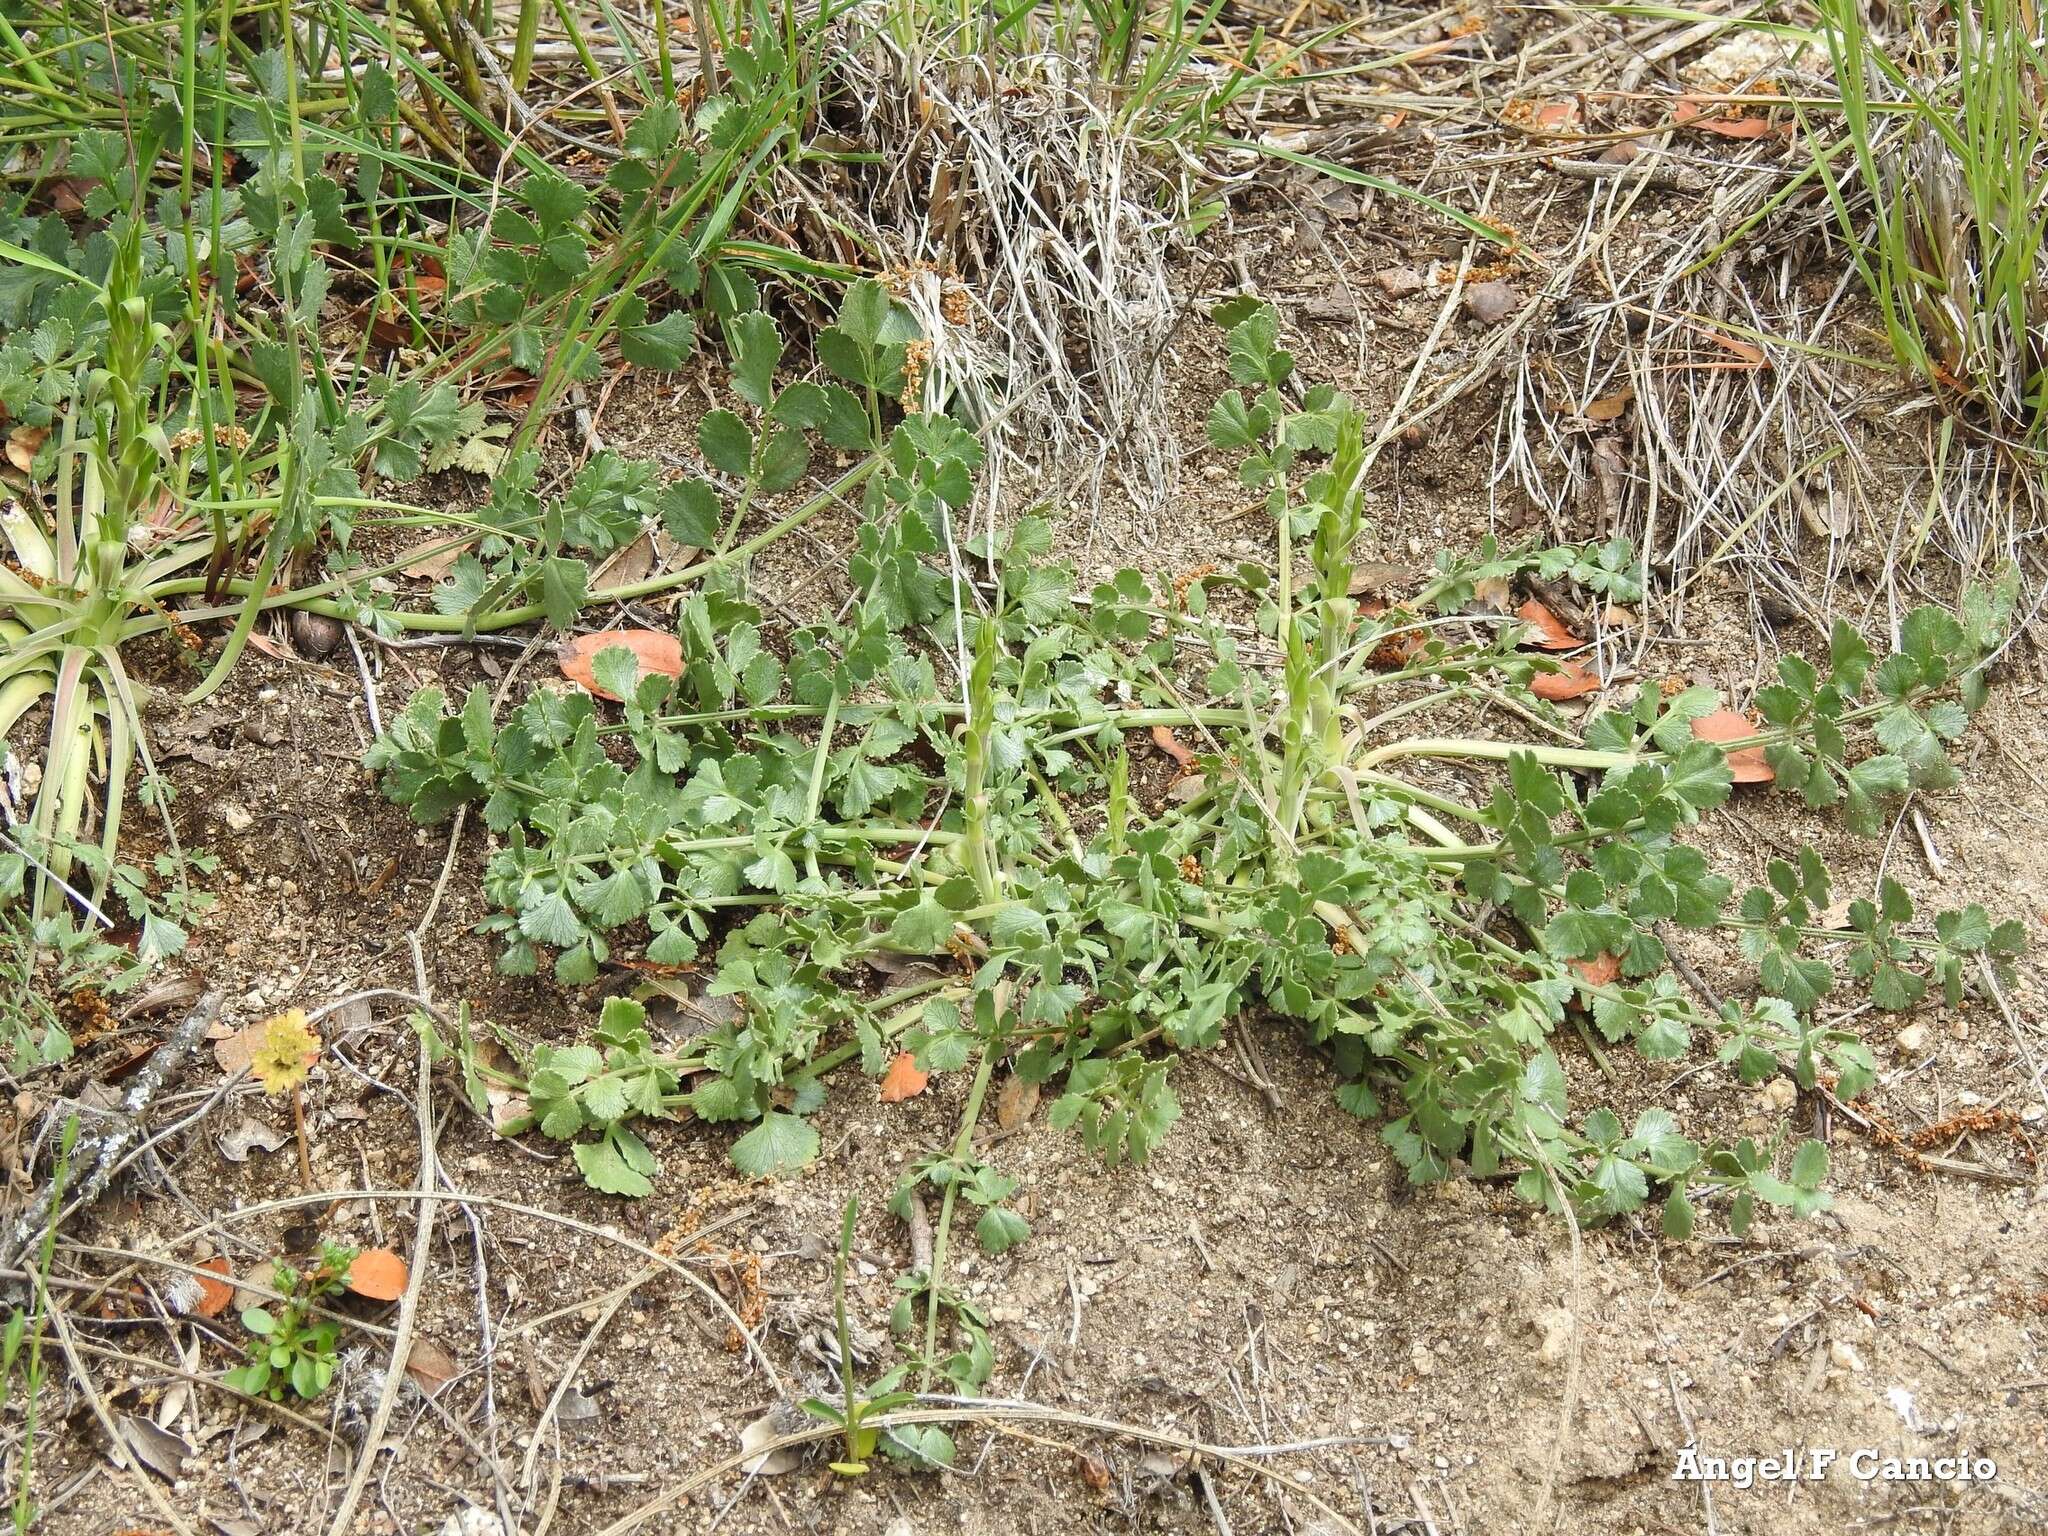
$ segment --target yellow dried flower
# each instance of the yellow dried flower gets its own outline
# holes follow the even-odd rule
[[[294,1008],[266,1020],[260,1042],[251,1054],[250,1072],[270,1094],[277,1095],[293,1090],[305,1082],[320,1053],[320,1041],[302,1009]]]

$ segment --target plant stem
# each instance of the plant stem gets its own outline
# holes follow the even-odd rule
[[[849,1195],[843,1218],[841,1242],[836,1256],[834,1279],[834,1306],[844,1398],[844,1415],[842,1426],[845,1436],[846,1462],[858,1466],[862,1460],[858,1444],[859,1410],[846,1302],[846,1270],[855,1229],[858,1197]]]
[[[293,1112],[298,1154],[303,1187],[309,1191],[313,1188],[313,1175],[311,1170],[305,1121],[303,1095],[301,1089],[295,1086],[293,1090]]]
[[[941,1281],[945,1272],[950,1226],[960,1182],[959,1173],[972,1151],[972,1136],[995,1064],[996,1052],[994,1042],[984,1042],[951,1156],[956,1175],[947,1182],[934,1232],[931,1273],[927,1278],[927,1303],[920,1391],[929,1390],[934,1373],[939,1313],[942,1303]]]
[[[810,519],[875,473],[881,459],[873,457],[849,470],[818,496],[717,558],[627,584],[590,593],[585,606],[626,601],[678,589],[738,563]],[[363,611],[330,600],[329,594],[345,592],[350,584],[394,573],[420,556],[410,551],[404,558],[292,591],[264,595],[252,606],[259,611],[291,606],[342,620],[360,621]],[[380,609],[380,616],[410,631],[455,634],[499,631],[545,618],[545,609],[537,603],[497,611],[475,620],[465,616]],[[151,595],[158,600],[205,591],[205,582],[198,578],[183,578],[156,584]],[[122,641],[168,628],[168,620],[153,614],[123,627]],[[185,611],[178,616],[186,623],[241,614],[244,603],[231,606]],[[226,593],[247,597],[259,590],[252,581],[234,580],[221,584]]]
[[[1361,769],[1373,768],[1382,763],[1408,757],[1433,757],[1499,761],[1507,761],[1511,756],[1526,753],[1545,766],[1596,771],[1630,767],[1644,760],[1642,754],[1455,738],[1414,738],[1395,742],[1369,752],[1357,759],[1355,766]]]

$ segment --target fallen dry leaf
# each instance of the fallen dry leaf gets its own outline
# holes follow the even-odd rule
[[[370,338],[376,345],[389,349],[409,346],[413,339],[413,331],[408,319],[402,317],[394,304],[387,304],[386,309],[370,318],[367,328]],[[363,312],[358,311],[359,321]]]
[[[786,1434],[808,1422],[799,1416],[792,1423],[779,1404],[746,1425],[740,1433],[740,1447],[750,1458],[741,1464],[741,1470],[749,1476],[780,1476],[797,1469],[803,1461],[803,1446],[779,1446],[769,1449]]]
[[[1736,109],[1703,97],[1686,95],[1680,97],[1675,105],[1673,117],[1676,124],[1695,128],[1719,136],[1736,140],[1756,139],[1775,132],[1768,119],[1731,115]]]
[[[239,1310],[269,1305],[273,1298],[263,1293],[274,1288],[276,1261],[262,1260],[240,1277],[243,1283],[235,1287],[233,1305]]]
[[[1710,340],[1739,358],[1749,367],[1762,367],[1766,365],[1766,355],[1760,346],[1744,340],[1727,335],[1717,330],[1708,329],[1704,332]]]
[[[139,1416],[122,1414],[115,1421],[122,1439],[135,1461],[147,1467],[168,1482],[176,1482],[183,1476],[184,1464],[195,1453],[192,1445],[180,1436]]]
[[[1722,710],[1694,719],[1691,723],[1691,731],[1697,739],[1719,743],[1743,739],[1758,734],[1759,725],[1748,717],[1730,710]],[[1764,783],[1773,781],[1775,776],[1760,745],[1726,752],[1726,760],[1734,783]]]
[[[249,1068],[255,1051],[264,1042],[268,1021],[264,1020],[237,1029],[224,1029],[214,1037],[213,1051],[217,1062],[223,1072],[232,1076]]]
[[[1405,586],[1415,578],[1416,573],[1413,567],[1394,563],[1372,560],[1360,560],[1355,563],[1348,587],[1348,595],[1355,597],[1372,595],[1381,596],[1392,590]]]
[[[1177,768],[1185,770],[1195,762],[1195,754],[1179,741],[1171,728],[1163,725],[1153,727],[1151,733],[1152,742],[1175,761]]]
[[[83,212],[85,208],[84,197],[98,185],[96,179],[80,176],[60,176],[45,182],[42,189],[49,198],[52,208],[60,214],[70,215]]]
[[[1620,977],[1620,963],[1617,957],[1610,953],[1603,951],[1592,956],[1568,961],[1570,968],[1589,986],[1606,986]]]
[[[1367,599],[1358,605],[1361,618],[1385,620],[1379,627],[1387,632],[1378,641],[1368,657],[1368,664],[1377,670],[1398,670],[1413,661],[1425,648],[1426,636],[1421,630],[1407,627],[1415,622],[1415,614],[1404,608],[1395,608],[1377,599]]]
[[[1583,418],[1598,422],[1612,421],[1620,417],[1634,397],[1633,387],[1625,385],[1613,394],[1589,402],[1578,412]]]
[[[537,396],[538,379],[520,369],[509,369],[484,386],[484,392],[498,395],[500,408],[515,416],[529,407]]]
[[[639,582],[651,574],[657,559],[653,533],[650,529],[619,547],[594,570],[589,581],[590,591],[599,592]]]
[[[914,1052],[902,1051],[893,1058],[883,1077],[880,1088],[880,1101],[884,1103],[900,1102],[921,1093],[929,1082],[929,1074],[917,1067]]]
[[[618,629],[575,637],[562,643],[558,650],[558,664],[563,676],[599,698],[613,699],[617,697],[596,685],[593,669],[595,659],[603,650],[622,646],[634,653],[642,676],[654,674],[677,677],[684,671],[679,638],[673,634],[643,629]]]
[[[408,1267],[403,1259],[389,1248],[369,1248],[360,1251],[350,1267],[346,1281],[347,1290],[373,1300],[396,1301],[403,1295],[409,1279]]]
[[[1040,1085],[1011,1071],[998,1089],[995,1109],[999,1127],[1004,1130],[1011,1130],[1028,1121],[1035,1110],[1040,1098]]]
[[[1598,675],[1575,660],[1562,663],[1560,671],[1539,673],[1531,681],[1531,691],[1539,698],[1555,702],[1579,697],[1599,690],[1603,685]]]
[[[244,1115],[238,1125],[219,1136],[217,1143],[221,1155],[232,1163],[245,1163],[253,1151],[275,1152],[287,1144],[288,1136],[252,1116]]]
[[[1502,614],[1510,610],[1511,594],[1506,578],[1484,577],[1473,582],[1473,600],[1464,610],[1467,614],[1486,613]]]
[[[1537,599],[1531,598],[1523,603],[1515,612],[1529,627],[1529,633],[1523,643],[1547,651],[1561,651],[1575,648],[1584,642],[1568,629],[1547,606]]]
[[[421,1336],[415,1338],[408,1352],[405,1369],[422,1391],[431,1398],[459,1373],[460,1367],[454,1356],[442,1346],[428,1338]]]
[[[36,454],[49,435],[49,428],[24,424],[15,426],[8,434],[5,450],[7,461],[25,474],[30,470]]]
[[[246,637],[249,647],[270,658],[282,662],[291,662],[294,658],[286,647],[257,631],[253,631]]]
[[[193,1310],[202,1318],[214,1318],[225,1310],[235,1295],[235,1287],[231,1284],[232,1270],[229,1259],[224,1255],[217,1255],[200,1263],[197,1269],[206,1272],[195,1277],[199,1286],[199,1295]]]
[[[466,543],[455,543],[444,548],[445,540],[437,538],[417,547],[429,552],[399,567],[399,574],[411,578],[437,581],[446,576],[470,546]]]

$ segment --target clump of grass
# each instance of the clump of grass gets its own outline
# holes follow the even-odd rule
[[[1856,0],[1826,0],[1820,29],[1836,78],[1853,178],[1839,165],[1842,145],[1817,145],[1814,166],[1859,274],[1877,306],[1892,353],[1901,367],[1926,380],[1947,409],[2037,458],[2048,451],[2048,117],[2042,102],[2048,76],[2027,9],[2011,0],[1948,0],[1910,57],[1894,57],[1871,36]]]
[[[149,379],[163,333],[142,290],[139,226],[131,224],[115,251],[104,284],[94,284],[59,266],[63,279],[88,286],[103,367],[77,367],[56,440],[52,508],[47,516],[11,501],[4,529],[12,558],[0,577],[0,633],[9,643],[0,663],[0,733],[40,701],[50,705],[49,748],[32,814],[14,841],[14,854],[36,864],[35,917],[63,904],[90,801],[89,780],[96,762],[107,788],[86,906],[103,901],[112,880],[127,775],[136,751],[137,695],[119,651],[136,614],[161,610],[160,585],[206,557],[212,542],[149,526],[170,447],[151,409]],[[153,948],[170,941],[152,934]]]
[[[603,183],[584,186],[478,107],[495,60],[470,9],[427,0],[408,9],[417,31],[340,6],[311,18],[178,7],[176,27],[106,29],[99,13],[58,0],[32,6],[0,35],[0,78],[27,87],[4,131],[35,166],[29,194],[1,208],[0,409],[35,462],[0,526],[0,735],[33,726],[46,742],[33,810],[0,843],[0,901],[29,886],[34,932],[65,908],[109,927],[108,895],[137,896],[143,880],[118,862],[131,766],[150,757],[127,645],[168,630],[196,660],[210,620],[233,619],[225,643],[184,693],[189,703],[220,685],[266,609],[295,605],[382,628],[500,626],[542,616],[566,624],[589,596],[585,558],[638,533],[654,470],[600,456],[566,514],[508,493],[501,522],[470,533],[505,546],[493,579],[459,587],[460,611],[397,612],[349,546],[358,524],[421,522],[429,513],[381,497],[365,475],[401,481],[454,465],[515,473],[561,402],[611,354],[642,368],[675,369],[692,348],[697,315],[755,287],[746,269],[720,260],[749,194],[794,154],[809,114],[823,22],[757,6],[723,10],[722,90],[687,120],[666,46],[604,87],[614,138]],[[535,376],[526,420],[485,433],[485,406],[460,388],[509,368]],[[183,938],[159,902],[143,917],[143,955],[168,954]],[[538,12],[530,3],[518,15],[512,77],[528,84]],[[813,270],[793,252],[754,248],[752,270]],[[476,173],[464,149],[495,151],[506,187]],[[338,347],[333,322],[356,304],[369,317]],[[597,68],[572,15],[562,12],[578,60]]]

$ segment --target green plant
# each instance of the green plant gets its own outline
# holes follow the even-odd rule
[[[1860,7],[1848,0],[1822,4],[1820,35],[1834,70],[1853,175],[1833,165],[1841,144],[1822,145],[1814,121],[1801,115],[1819,151],[1813,161],[1846,246],[1879,312],[1893,356],[1901,367],[1929,382],[1942,405],[1991,433],[2039,451],[2048,425],[2048,351],[2040,341],[2048,316],[2048,121],[2042,107],[2043,59],[2028,12],[2010,0],[1950,0],[1937,9],[1914,58],[1889,54],[1867,31]]]
[[[147,411],[147,377],[160,336],[142,288],[138,230],[115,250],[106,285],[93,291],[105,334],[106,366],[79,370],[57,445],[53,516],[46,525],[18,502],[10,503],[5,530],[14,558],[0,577],[0,606],[9,646],[0,664],[0,731],[11,727],[28,708],[47,697],[51,708],[50,744],[31,818],[22,830],[39,867],[33,908],[38,918],[52,907],[72,864],[87,809],[91,761],[97,756],[108,786],[93,899],[103,898],[110,877],[139,705],[119,655],[122,627],[136,610],[159,605],[153,587],[206,551],[182,545],[143,564],[131,560],[131,531],[142,528],[169,446]]]
[[[892,432],[865,495],[854,604],[792,636],[787,667],[761,661],[763,619],[722,579],[679,613],[682,677],[641,676],[629,650],[600,651],[594,670],[617,715],[586,694],[540,690],[495,727],[481,692],[452,715],[438,692],[420,693],[371,751],[387,792],[430,820],[472,801],[503,840],[485,876],[506,968],[585,981],[622,946],[662,966],[717,956],[708,991],[732,999],[739,1017],[670,1054],[651,1045],[634,1003],[609,1002],[597,1046],[536,1048],[525,1065],[541,1129],[571,1139],[602,1186],[644,1193],[658,1160],[629,1124],[689,1108],[703,1120],[751,1124],[732,1149],[746,1172],[772,1173],[815,1155],[820,1074],[856,1057],[874,1075],[902,1048],[926,1071],[976,1071],[962,1143],[913,1171],[943,1192],[942,1231],[965,1193],[991,1251],[1022,1236],[1005,1177],[965,1150],[993,1063],[1063,1087],[1051,1112],[1104,1156],[1142,1158],[1172,1122],[1174,1054],[1211,1047],[1247,1011],[1298,1021],[1331,1056],[1345,1107],[1387,1119],[1384,1138],[1414,1180],[1514,1171],[1523,1196],[1594,1221],[1629,1214],[1661,1189],[1671,1230],[1688,1230],[1695,1199],[1724,1198],[1739,1229],[1759,1201],[1804,1210],[1821,1200],[1813,1156],[1776,1140],[1702,1144],[1657,1110],[1625,1129],[1607,1111],[1575,1112],[1557,1033],[1671,1061],[1703,1034],[1746,1081],[1781,1071],[1853,1098],[1873,1080],[1872,1056],[1852,1031],[1814,1022],[1813,1004],[1841,982],[1818,911],[1826,875],[1810,852],[1742,899],[1686,836],[1731,790],[1730,751],[1761,750],[1785,791],[1871,832],[1900,795],[1952,782],[1946,748],[1981,699],[2012,591],[1970,593],[1960,617],[1919,609],[1882,660],[1838,624],[1824,662],[1785,656],[1748,739],[1704,741],[1692,727],[1720,703],[1708,689],[1643,689],[1573,728],[1526,689],[1550,662],[1520,649],[1514,624],[1471,627],[1460,615],[1477,584],[1532,571],[1617,594],[1631,578],[1620,548],[1446,557],[1410,606],[1368,617],[1350,595],[1364,453],[1357,408],[1320,388],[1289,404],[1290,370],[1269,309],[1225,311],[1234,380],[1209,427],[1274,513],[1276,560],[1178,588],[1127,571],[1078,603],[1041,522],[1023,518],[999,546],[952,550],[951,520],[978,460],[972,439],[941,418],[911,417]],[[1853,909],[1849,977],[1868,979],[1880,1007],[1906,1006],[1927,977],[1964,987],[1966,958],[2005,965],[2024,935],[1969,909],[1917,930],[1902,891]],[[1666,925],[1737,933],[1771,995],[1706,1010],[1667,972]],[[1196,734],[1191,793],[1147,810],[1130,788],[1129,735],[1158,727]],[[1409,715],[1459,698],[1486,702],[1540,730],[1529,742],[1399,735]],[[1489,797],[1466,801],[1401,773],[1431,758],[1493,772]],[[1245,603],[1281,658],[1277,672],[1250,665],[1211,601]],[[954,957],[963,968],[876,992],[864,975],[886,956]],[[942,1297],[938,1262],[918,1284],[931,1369]],[[996,573],[987,605],[952,573],[976,556]],[[961,691],[944,699],[934,659],[945,659]]]
[[[846,1301],[846,1273],[858,1206],[857,1198],[849,1198],[843,1214],[842,1233],[834,1267],[834,1306],[839,1369],[844,1396],[837,1405],[814,1397],[803,1404],[805,1411],[824,1422],[839,1426],[843,1436],[843,1454],[830,1468],[843,1476],[863,1476],[884,1430],[871,1421],[915,1400],[915,1394],[902,1389],[903,1369],[892,1370],[865,1392],[857,1384]],[[899,1431],[891,1430],[892,1445]]]
[[[158,795],[124,646],[167,630],[197,653],[205,620],[232,619],[226,645],[187,697],[219,685],[265,609],[293,605],[386,629],[503,627],[541,613],[566,624],[588,596],[585,562],[636,531],[656,492],[647,468],[600,454],[558,502],[532,496],[534,435],[609,348],[635,367],[674,369],[694,344],[694,299],[727,320],[752,307],[751,267],[809,278],[833,269],[729,237],[747,194],[793,155],[816,101],[816,62],[831,19],[753,8],[751,41],[726,47],[722,85],[685,121],[667,56],[634,62],[620,91],[641,103],[600,186],[572,181],[480,110],[471,19],[430,2],[410,8],[413,27],[337,4],[295,26],[270,13],[212,15],[186,0],[173,28],[106,28],[96,15],[39,0],[0,41],[0,68],[20,77],[34,183],[77,186],[80,220],[0,206],[0,404],[19,432],[43,434],[28,495],[5,511],[9,567],[0,577],[0,734],[47,702],[50,726],[38,800],[6,851],[34,868],[31,910],[39,922],[69,903],[101,921],[110,887],[138,896],[117,855],[131,762],[142,760],[145,795]],[[512,459],[481,535],[489,574],[471,559],[426,614],[400,610],[380,587],[397,565],[367,566],[350,553],[356,527],[446,520],[366,490],[363,473],[403,480],[455,465],[493,472]],[[463,382],[513,366],[538,375],[525,421],[490,424]],[[850,397],[805,385],[775,412],[852,442]],[[176,908],[190,905],[173,837],[177,889],[145,903],[143,954],[154,959],[183,943]],[[803,472],[802,433],[778,428],[750,486],[782,490]],[[374,316],[349,358],[330,354],[322,329],[344,298]],[[472,134],[500,152],[511,173],[503,190],[451,151]],[[518,76],[531,69],[532,5],[520,14]],[[415,348],[400,354],[384,328],[403,323]],[[403,146],[438,146],[446,162]]]
[[[317,1266],[307,1272],[282,1263],[275,1267],[271,1284],[283,1299],[275,1305],[247,1307],[240,1316],[250,1335],[247,1362],[225,1373],[224,1384],[237,1391],[281,1402],[288,1390],[303,1402],[318,1398],[333,1380],[341,1322],[317,1315],[322,1302],[344,1289],[356,1250],[323,1242]]]
[[[123,971],[132,967],[132,958],[117,947],[96,942],[91,929],[75,927],[57,918],[35,925],[13,900],[20,895],[20,872],[26,867],[17,855],[0,853],[0,866],[12,861],[16,886],[10,897],[0,898],[0,1006],[0,1060],[15,1077],[71,1058],[74,1046],[72,1034],[54,1001],[81,988],[116,990]]]
[[[17,1536],[24,1536],[38,1513],[33,1502],[33,1472],[44,1381],[42,1349],[50,1308],[48,1289],[58,1225],[53,1218],[41,1236],[28,1309],[14,1307],[0,1330],[0,1410],[4,1410],[14,1393],[18,1365],[23,1399],[21,1439],[12,1514]],[[64,1122],[52,1171],[48,1210],[59,1212],[80,1123],[74,1114]]]

